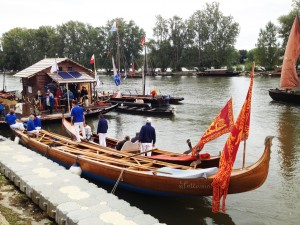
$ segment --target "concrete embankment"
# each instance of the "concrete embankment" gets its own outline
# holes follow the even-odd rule
[[[99,225],[103,224],[128,225],[146,225],[159,224],[158,220],[151,216],[143,213],[143,211],[118,198],[84,179],[72,173],[64,168],[40,155],[12,141],[0,136],[0,172],[9,179],[36,204],[42,209],[59,224],[71,225],[75,224],[84,225]]]

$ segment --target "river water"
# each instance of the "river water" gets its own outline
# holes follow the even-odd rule
[[[259,188],[250,192],[227,196],[227,209],[226,214],[215,214],[211,212],[211,197],[177,198],[167,198],[147,196],[117,189],[116,193],[119,197],[159,219],[159,221],[168,224],[202,224],[222,224],[226,225],[241,224],[268,224],[299,224],[300,216],[300,126],[300,106],[273,102],[268,94],[268,89],[277,87],[279,83],[279,78],[255,77],[253,91],[250,133],[247,143],[246,165],[256,162],[264,150],[264,138],[269,135],[274,136],[270,163],[269,174],[265,183]],[[175,96],[181,96],[185,98],[182,104],[176,106],[176,115],[171,118],[152,117],[152,123],[157,133],[157,146],[164,149],[180,152],[188,149],[185,139],[190,138],[193,144],[197,142],[205,130],[231,96],[233,100],[234,114],[236,119],[243,103],[249,84],[249,77],[213,78],[190,76],[176,76],[174,77],[165,77],[147,78],[146,91],[150,92],[152,88],[157,88],[161,94],[171,94]],[[109,122],[109,129],[108,136],[115,137],[120,139],[127,135],[133,136],[145,122],[146,116],[122,114],[111,112],[105,116]],[[122,80],[121,90],[125,92],[129,90],[133,93],[137,92],[141,93],[141,79]],[[203,151],[215,154],[222,150],[228,135],[224,136],[206,145]],[[103,90],[116,91],[111,75],[101,77]],[[18,78],[7,77],[7,90],[21,89],[21,84]],[[61,123],[44,126],[44,128],[51,131],[64,134],[61,128]],[[236,158],[235,168],[240,168],[242,164],[242,146]],[[94,129],[97,125],[97,118],[92,118],[87,121]],[[7,136],[11,134],[1,129],[0,134]],[[2,76],[0,82],[2,90]]]

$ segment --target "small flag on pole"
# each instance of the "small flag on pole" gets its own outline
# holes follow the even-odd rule
[[[114,22],[110,30],[111,35],[112,33],[117,31],[117,20],[115,21]]]
[[[56,73],[58,70],[58,66],[56,62],[51,66],[50,73]]]
[[[94,64],[95,63],[95,59],[94,54],[93,54],[90,61],[90,64]]]
[[[145,43],[145,37],[142,37],[141,42],[140,40],[140,45],[142,45],[142,47]]]

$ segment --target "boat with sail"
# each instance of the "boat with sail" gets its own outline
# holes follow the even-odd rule
[[[118,187],[124,188],[132,191],[163,196],[210,196],[214,193],[211,185],[218,168],[201,169],[175,164],[163,162],[143,157],[120,151],[115,151],[104,147],[94,146],[84,143],[78,143],[62,136],[41,129],[40,137],[30,137],[26,132],[18,130],[13,130],[14,134],[19,137],[21,142],[48,158],[68,168],[77,163],[83,171],[82,175],[84,177],[114,185],[118,181]],[[271,139],[267,138],[265,144],[265,148],[261,156],[257,162],[243,169],[234,169],[230,176],[230,184],[228,193],[232,194],[250,191],[259,187],[263,184],[268,174],[270,155]]]
[[[276,101],[293,103],[300,104],[300,82],[297,73],[296,69],[296,65],[300,52],[300,28],[298,16],[296,16],[293,23],[290,33],[285,52],[282,65],[280,83],[280,88],[270,89],[269,94],[272,99]]]

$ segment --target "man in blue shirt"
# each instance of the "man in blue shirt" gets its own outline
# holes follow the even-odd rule
[[[18,121],[15,112],[14,114],[14,109],[10,109],[10,111],[5,117],[5,122],[6,122],[11,126],[9,127],[13,129],[17,129],[24,130],[25,129],[23,123],[19,122],[19,119]]]
[[[34,134],[38,137],[39,133],[39,130],[37,130],[34,124],[34,116],[35,115],[31,114],[27,123],[27,133]]]
[[[86,139],[86,135],[84,126],[85,118],[83,109],[79,106],[78,105],[77,101],[73,101],[72,104],[73,108],[71,110],[71,123],[74,123],[74,126],[76,138],[77,142],[81,142],[80,138],[79,129],[81,129],[83,139],[85,140]]]
[[[99,136],[99,144],[102,146],[106,147],[106,136],[108,128],[108,124],[107,121],[101,113],[99,116],[100,118],[98,122],[97,133]]]
[[[37,130],[41,130],[41,121],[39,117],[38,118],[36,114],[32,114],[34,115],[34,123],[35,127]]]
[[[139,142],[141,143],[140,150],[141,152],[150,151],[146,153],[147,156],[151,156],[151,151],[148,150],[152,150],[155,146],[156,140],[156,135],[155,128],[151,126],[151,118],[147,118],[146,123],[147,124],[143,125],[140,131],[139,138]]]

